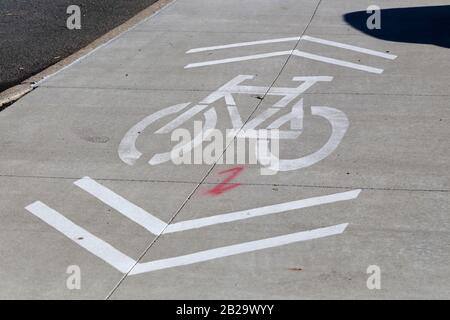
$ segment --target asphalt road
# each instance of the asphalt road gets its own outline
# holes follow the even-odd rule
[[[157,0],[35,0],[31,1],[25,0],[1,0],[0,8],[0,92],[22,81],[80,49],[113,28],[119,25]],[[80,6],[82,13],[82,30],[70,30],[66,28],[66,20],[68,16],[66,12],[67,7],[74,4]]]

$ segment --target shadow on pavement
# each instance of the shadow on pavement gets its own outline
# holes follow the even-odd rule
[[[371,30],[367,28],[366,22],[370,14],[365,11],[360,11],[348,13],[343,16],[344,20],[354,28],[366,34],[379,39],[397,42],[431,44],[442,47],[450,48],[450,5],[436,6],[413,7],[381,9],[381,29],[375,29]]]

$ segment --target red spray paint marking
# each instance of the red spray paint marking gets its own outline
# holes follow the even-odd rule
[[[219,172],[219,175],[226,174],[228,173],[228,176],[219,184],[218,184],[213,188],[207,191],[207,195],[208,194],[216,196],[226,192],[239,186],[241,184],[237,183],[232,183],[230,184],[229,182],[237,177],[241,172],[244,168],[242,167],[237,167],[229,169]]]

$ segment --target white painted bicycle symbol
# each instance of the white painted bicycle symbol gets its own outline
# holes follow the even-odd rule
[[[121,160],[129,165],[133,165],[143,155],[136,147],[136,142],[139,136],[144,130],[157,121],[165,117],[184,111],[171,121],[162,127],[154,131],[155,134],[166,134],[171,132],[202,112],[205,120],[201,133],[194,136],[190,142],[177,147],[179,152],[170,151],[154,154],[147,163],[151,165],[158,165],[173,160],[173,155],[182,152],[189,152],[204,141],[205,132],[216,127],[217,123],[217,113],[212,104],[223,98],[231,120],[231,132],[238,137],[250,137],[261,124],[274,116],[293,102],[290,112],[279,117],[262,130],[279,129],[288,122],[291,130],[279,130],[279,139],[296,139],[301,135],[303,130],[304,112],[303,99],[296,99],[317,82],[327,82],[332,81],[333,77],[323,76],[293,77],[293,81],[302,82],[298,87],[272,87],[241,85],[244,81],[254,79],[254,75],[239,75],[188,109],[190,102],[174,105],[160,110],[146,117],[136,124],[126,133],[119,146],[118,153]],[[289,171],[308,167],[322,160],[328,156],[338,147],[348,128],[349,124],[347,116],[340,110],[325,106],[311,106],[311,112],[312,116],[319,116],[328,121],[331,127],[331,134],[327,142],[316,151],[308,155],[293,159],[278,159],[276,165],[272,163],[268,169],[276,171]],[[248,122],[244,123],[233,95],[237,94],[280,96],[282,98]]]
[[[223,98],[231,120],[231,130],[236,137],[252,135],[256,128],[293,103],[291,110],[271,122],[264,130],[278,129],[289,123],[290,130],[279,130],[279,139],[296,139],[303,133],[304,110],[303,99],[297,98],[317,82],[330,81],[334,78],[328,76],[294,77],[293,81],[303,82],[297,87],[265,87],[242,85],[244,81],[254,79],[254,75],[239,75],[209,95],[203,100],[189,108],[190,102],[174,105],[158,111],[144,118],[128,131],[119,145],[118,152],[121,160],[131,166],[143,155],[136,147],[136,141],[142,132],[161,119],[181,113],[171,121],[155,131],[156,134],[167,134],[181,126],[203,111],[205,121],[201,134],[196,135],[190,142],[180,147],[183,151],[187,151],[202,143],[206,131],[216,127],[218,119],[216,109],[210,105]],[[67,218],[63,215],[43,202],[35,201],[24,208],[29,212],[49,225],[77,244],[124,274],[135,275],[171,268],[184,266],[232,256],[340,234],[346,230],[348,223],[344,223],[223,246],[161,259],[144,262],[140,259],[136,260]],[[199,218],[174,222],[166,222],[116,193],[93,179],[85,177],[74,182],[75,185],[114,210],[156,236],[205,228],[226,223],[235,223],[247,219],[261,219],[265,216],[282,214],[312,207],[357,199],[360,193],[359,189],[279,203],[236,211],[209,215]],[[316,151],[308,155],[294,159],[280,159],[275,170],[288,171],[308,167],[326,158],[338,147],[348,129],[349,123],[346,115],[338,109],[324,106],[311,106],[311,114],[325,119],[331,125],[331,134],[327,142]],[[301,51],[296,49],[193,63],[185,66],[186,69],[202,67],[289,55],[305,58],[311,60],[370,73],[381,74],[383,69]],[[186,53],[199,53],[207,51],[291,41],[308,41],[391,60],[396,59],[396,55],[304,35],[306,36],[237,43],[192,49]],[[234,98],[238,94],[280,96],[281,99],[248,122],[243,122]],[[155,153],[148,161],[150,165],[157,165],[171,160],[173,152]]]

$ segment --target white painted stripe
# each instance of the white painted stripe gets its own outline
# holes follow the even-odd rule
[[[337,47],[366,54],[380,57],[392,60],[396,59],[397,57],[398,56],[382,52],[364,48],[356,46],[328,40],[323,39],[309,36],[305,35],[300,39],[304,40],[321,44]]]
[[[398,57],[395,55],[373,50],[338,42],[305,35],[301,37],[291,37],[265,40],[245,42],[235,43],[223,45],[214,46],[197,48],[189,50],[185,53],[194,53],[232,48],[250,46],[256,45],[296,41],[303,40],[336,47],[380,57],[393,60]]]
[[[243,126],[241,130],[244,132],[252,130],[256,130],[255,128],[278,112],[280,110],[278,109],[269,107],[265,110],[257,115],[256,117],[249,121]]]
[[[275,164],[268,168],[271,170],[280,171],[290,171],[308,167],[326,158],[338,147],[344,136],[349,126],[349,122],[347,116],[341,111],[337,109],[323,106],[319,107],[312,105],[310,114],[320,116],[328,120],[331,126],[332,132],[328,141],[318,150],[313,153],[297,159],[278,159]]]
[[[304,208],[326,204],[353,199],[357,198],[361,191],[361,189],[356,189],[351,191],[316,197],[288,202],[267,206],[252,209],[217,215],[209,217],[184,221],[169,225],[164,231],[164,233],[170,233],[194,229],[217,224],[252,218],[267,215],[289,211]]]
[[[158,270],[201,262],[239,254],[249,252],[285,245],[292,243],[325,237],[342,233],[346,228],[348,223],[275,237],[207,250],[195,253],[171,258],[158,260],[145,263],[139,263],[116,249],[106,242],[87,231],[66,218],[58,212],[39,201],[37,201],[24,208],[48,224],[91,253],[95,255],[121,272],[126,273],[131,269],[129,274],[133,275]]]
[[[208,132],[216,127],[217,121],[217,114],[215,108],[211,108],[204,113],[205,121],[203,128],[191,141],[179,146],[175,146],[172,150],[164,153],[157,153],[147,162],[151,165],[157,165],[168,161],[178,156],[180,152],[184,153],[188,153],[202,143]]]
[[[280,56],[289,55],[292,53],[292,49],[288,51],[283,51],[261,54],[260,54],[245,56],[230,58],[217,60],[213,60],[202,62],[189,64],[184,67],[185,69],[206,66],[229,63],[243,61],[253,60],[266,58]]]
[[[228,112],[230,117],[233,128],[234,129],[238,129],[242,127],[243,126],[243,122],[241,118],[240,114],[236,106],[232,105],[227,105]]]
[[[157,235],[163,232],[164,234],[196,229],[213,225],[241,220],[278,213],[326,204],[354,199],[359,196],[361,189],[357,189],[349,191],[287,202],[245,210],[211,216],[210,217],[188,220],[168,225],[168,224],[110,190],[89,177],[85,177],[73,183],[109,206],[113,208],[136,223],[140,225],[152,233]]]
[[[300,40],[300,37],[288,37],[286,38],[282,38],[265,40],[235,43],[223,45],[214,46],[197,48],[189,50],[186,52],[187,54],[208,51],[225,49],[232,48],[240,47],[257,45],[264,44],[276,43],[285,42],[297,41]]]
[[[167,224],[156,217],[105,187],[88,177],[85,177],[73,183],[85,191],[89,193],[101,201],[119,212],[133,221],[137,223],[155,235],[159,235],[167,225]]]
[[[156,131],[155,133],[160,134],[169,133],[180,126],[187,121],[206,108],[210,106],[206,105],[201,105],[197,104],[190,108],[182,114],[161,128]]]
[[[379,74],[383,73],[383,69],[376,68],[364,65],[327,57],[319,55],[309,53],[297,50],[291,50],[289,51],[282,51],[263,54],[244,56],[215,60],[201,62],[189,64],[184,67],[185,69],[192,68],[207,66],[237,62],[267,58],[279,56],[290,55],[290,54],[301,57],[316,61],[318,61],[349,68]]]
[[[355,69],[372,73],[381,74],[383,71],[383,69],[376,68],[360,64],[353,63],[346,61],[327,57],[319,55],[309,53],[297,50],[294,50],[292,54],[296,56],[302,57],[313,60],[341,66],[353,69]]]
[[[130,271],[129,275],[134,275],[152,271],[187,265],[211,260],[239,254],[261,250],[280,246],[302,241],[310,240],[340,234],[345,231],[348,223],[338,225],[290,234],[254,241],[248,242],[202,251],[196,253],[175,257],[147,262],[148,263],[139,263]]]
[[[37,201],[24,208],[57,230],[76,243],[101,259],[123,273],[127,273],[137,262],[116,249],[109,244],[74,223],[56,211],[39,201]]]
[[[150,125],[163,117],[176,113],[187,107],[191,103],[187,103],[179,104],[158,111],[146,117],[131,128],[128,131],[120,143],[118,150],[119,158],[124,162],[129,165],[134,165],[137,160],[142,156],[141,152],[137,150],[136,145],[136,141],[140,134]]]
[[[290,130],[297,130],[301,132],[303,131],[303,121],[304,115],[303,98],[302,98],[294,105],[289,113],[282,116],[275,120],[269,125],[268,124],[267,129],[278,129],[287,122],[290,121]]]

